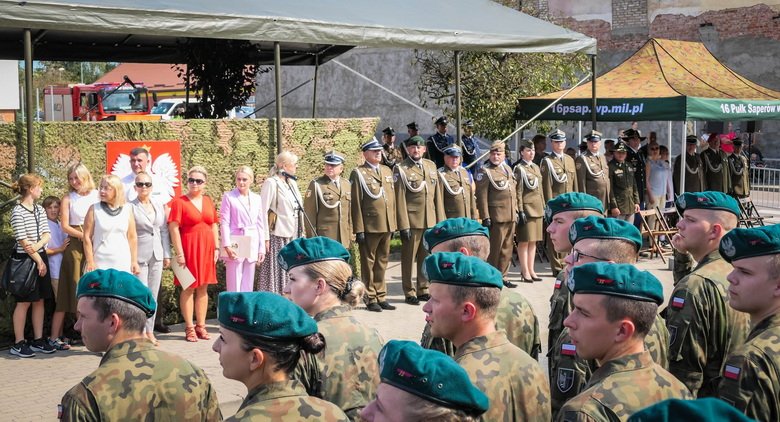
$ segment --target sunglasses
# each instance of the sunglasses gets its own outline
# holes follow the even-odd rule
[[[152,187],[152,182],[135,182],[135,186],[139,188],[142,188],[146,187],[147,188]]]
[[[189,178],[188,177],[187,182],[191,184],[201,185],[206,182],[202,179]]]

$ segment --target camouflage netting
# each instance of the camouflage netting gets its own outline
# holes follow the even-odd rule
[[[181,140],[182,172],[195,165],[203,165],[209,172],[208,193],[218,206],[223,192],[234,188],[234,170],[241,165],[249,165],[257,176],[256,192],[268,173],[276,154],[275,120],[253,119],[238,120],[181,120],[158,122],[145,121],[133,122],[48,122],[35,124],[35,170],[46,180],[43,196],[62,196],[66,190],[67,177],[65,173],[68,166],[79,161],[84,162],[97,180],[106,168],[105,142],[116,140]],[[284,147],[300,157],[298,172],[300,189],[305,189],[309,180],[320,174],[322,167],[322,156],[325,151],[335,149],[346,157],[344,177],[363,159],[358,147],[375,133],[378,118],[355,119],[287,119],[283,121]],[[26,171],[26,130],[24,125],[0,124],[0,180],[10,182]],[[172,284],[172,273],[165,271],[160,299],[166,308],[165,319],[168,323],[180,322],[177,300],[178,294]],[[8,218],[10,206],[0,210],[0,260],[6,261],[13,244]],[[12,298],[0,301],[0,338],[12,337],[11,314],[14,304]],[[221,263],[218,267],[219,284],[212,289],[211,294],[224,290],[224,269]],[[8,188],[0,191],[0,203],[13,197]],[[211,300],[211,313],[215,302]]]

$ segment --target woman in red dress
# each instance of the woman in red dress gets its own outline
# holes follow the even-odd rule
[[[205,322],[208,304],[207,288],[209,284],[217,284],[215,264],[219,256],[216,247],[218,243],[218,217],[212,200],[204,194],[207,175],[207,170],[199,165],[189,169],[187,181],[188,190],[187,194],[175,199],[171,203],[168,221],[171,240],[176,251],[176,262],[182,267],[186,267],[191,272],[195,279],[192,285],[180,292],[180,309],[186,325],[185,333],[187,341],[196,342],[200,339],[208,340],[210,337],[205,327]],[[180,285],[179,279],[174,278],[174,284]],[[196,322],[193,325],[193,308]]]

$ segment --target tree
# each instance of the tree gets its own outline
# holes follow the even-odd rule
[[[257,75],[271,70],[267,67],[260,67],[257,61],[260,47],[248,41],[213,39],[190,39],[181,46],[186,63],[174,65],[180,78],[189,79],[190,88],[201,103],[198,111],[188,110],[187,117],[224,118],[229,110],[237,106],[243,105],[254,91]]]
[[[530,53],[526,54],[482,52],[460,52],[461,72],[461,93],[462,117],[473,119],[476,123],[476,131],[488,139],[501,139],[515,129],[515,111],[518,98],[542,94],[573,85],[587,70],[588,60],[585,54]],[[455,75],[454,52],[417,50],[415,54],[416,63],[422,68],[418,86],[421,98],[432,100],[449,115],[455,114]],[[519,2],[497,1],[512,8]],[[533,10],[522,10],[527,13],[534,14]],[[423,100],[425,107],[428,100]]]

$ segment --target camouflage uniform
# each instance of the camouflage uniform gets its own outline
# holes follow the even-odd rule
[[[565,272],[561,271],[556,277],[554,284],[554,289],[550,299],[550,309],[548,329],[548,357],[550,357],[553,347],[564,328],[563,321],[568,317],[571,306],[570,301],[571,296],[569,290],[566,286],[565,277]]]
[[[584,388],[591,376],[593,368],[597,368],[597,363],[590,361],[585,361],[576,355],[576,348],[568,334],[568,328],[564,330],[553,345],[548,355],[549,359],[549,371],[551,390],[552,411],[554,418],[565,403],[570,399],[578,395]],[[664,369],[668,368],[668,356],[669,334],[664,319],[657,315],[654,323],[644,340],[645,348],[650,354],[651,358],[656,364]]]
[[[325,337],[327,346],[325,350],[317,354],[316,358],[322,383],[320,397],[337,405],[352,419],[356,419],[361,410],[375,397],[376,389],[380,381],[378,365],[378,357],[384,342],[375,330],[367,328],[353,316],[349,307],[345,305],[328,309],[314,316],[319,332]]]
[[[198,421],[209,421],[222,420],[216,394],[204,372],[186,360],[158,349],[148,339],[134,339],[114,345],[103,356],[98,368],[63,396],[61,407],[61,420],[72,421],[163,420]]]
[[[725,358],[735,347],[744,343],[748,332],[748,315],[730,308],[727,302],[727,275],[733,267],[723,260],[717,249],[705,257],[690,274],[675,284],[668,306],[663,312],[670,335],[670,372],[686,384],[693,394],[702,397],[712,396],[715,392],[722,365]]]
[[[525,297],[520,294],[506,290],[502,290],[495,323],[496,329],[505,331],[508,339],[511,343],[527,353],[533,358],[537,360],[541,349],[541,345],[539,323],[531,305]],[[426,324],[420,343],[422,347],[440,351],[451,356],[455,356],[455,348],[450,340],[431,336],[430,329],[430,324]]]
[[[584,421],[625,421],[634,413],[648,406],[669,398],[686,399],[693,399],[685,385],[665,370],[653,362],[649,352],[645,351],[640,353],[620,357],[607,362],[593,373],[586,390],[574,398],[566,402],[556,420],[565,422]]]
[[[726,360],[717,392],[717,396],[744,412],[748,416],[759,421],[780,421],[780,314],[775,314],[758,323],[751,331],[745,344],[738,347]]]
[[[258,386],[250,390],[240,407],[237,413],[225,421],[266,421],[291,422],[304,421],[339,421],[348,422],[349,420],[342,410],[332,403],[307,395],[305,390],[299,381],[290,380],[281,382]]]
[[[509,343],[504,332],[498,331],[484,336],[473,338],[461,346],[457,351],[455,359],[466,371],[474,384],[490,398],[490,408],[482,417],[487,421],[550,421],[549,387],[538,363],[527,354]]]

